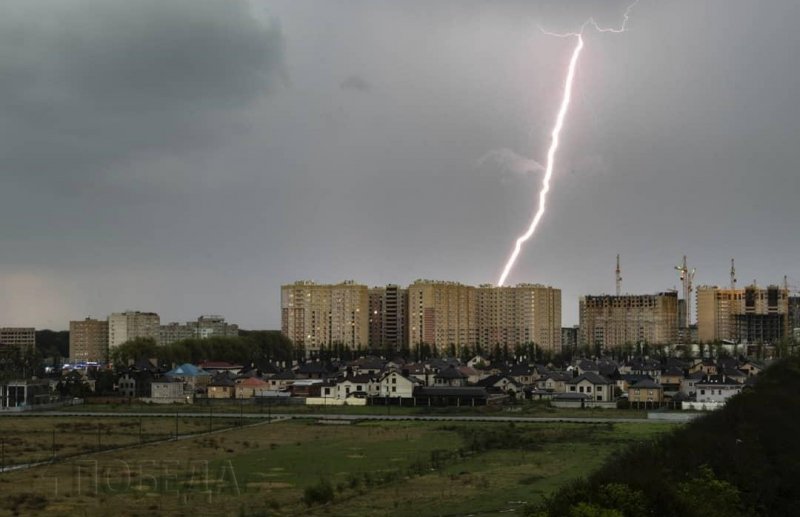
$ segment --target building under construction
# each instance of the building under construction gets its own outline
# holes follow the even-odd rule
[[[649,295],[591,295],[580,298],[580,346],[598,347],[608,349],[637,344],[664,345],[676,342],[678,335],[678,294],[675,290]]]

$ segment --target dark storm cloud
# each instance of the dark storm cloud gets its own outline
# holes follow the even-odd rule
[[[138,153],[205,145],[213,141],[231,111],[241,108],[274,88],[285,74],[283,37],[277,22],[265,24],[254,17],[247,2],[179,0],[164,2],[157,0],[84,0],[65,2],[5,2],[0,8],[0,147],[5,175],[26,181],[56,182],[76,186],[101,178],[108,169]]]
[[[535,208],[552,127],[574,38],[550,38],[537,29],[573,31],[591,15],[602,27],[618,26],[628,0],[446,0],[442,1],[214,0],[4,0],[0,8],[0,323],[66,327],[68,320],[130,308],[159,311],[170,322],[218,312],[250,329],[280,326],[279,285],[302,278],[326,282],[351,278],[368,284],[407,283],[421,277],[479,283],[496,281],[516,237],[527,228]],[[625,292],[655,292],[679,284],[673,266],[687,253],[698,283],[725,283],[730,258],[735,256],[740,278],[767,283],[800,276],[796,235],[800,120],[800,74],[794,63],[800,44],[798,1],[707,0],[639,1],[624,35],[587,31],[554,170],[546,213],[534,239],[524,248],[509,281],[546,283],[562,288],[564,324],[576,323],[579,295],[613,291],[615,255],[621,253]]]

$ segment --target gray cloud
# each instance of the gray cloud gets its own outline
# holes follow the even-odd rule
[[[283,35],[277,22],[265,24],[254,17],[248,2],[197,2],[193,0],[161,1],[83,0],[71,2],[10,2],[0,9],[0,113],[0,150],[10,175],[78,186],[101,178],[106,171],[141,153],[160,151],[173,153],[183,147],[204,146],[214,141],[236,110],[240,110],[274,88],[285,73]]]
[[[524,177],[534,173],[544,171],[544,166],[535,160],[520,155],[508,148],[490,150],[477,161],[477,165],[484,168],[490,165],[500,169],[504,173]]]
[[[65,328],[69,319],[129,308],[159,311],[166,320],[190,319],[204,312],[220,312],[247,327],[274,328],[280,324],[279,285],[302,277],[331,282],[350,277],[369,284],[408,283],[421,276],[474,283],[495,282],[516,237],[525,230],[536,207],[540,173],[521,175],[545,159],[573,39],[546,37],[536,27],[570,31],[591,15],[604,27],[617,24],[628,0],[422,1],[218,0],[7,0],[0,3],[0,259],[0,324],[27,324]],[[800,48],[798,1],[776,0],[769,7],[747,0],[640,0],[625,34],[587,32],[553,174],[547,212],[533,240],[524,248],[510,282],[545,282],[563,288],[564,324],[576,323],[578,295],[614,290],[614,255],[622,254],[624,291],[650,292],[678,285],[673,265],[686,253],[700,283],[725,283],[730,258],[735,256],[740,278],[778,283],[785,273],[798,278],[796,235],[800,120],[800,73],[791,60]],[[369,95],[358,95],[358,79],[370,80]]]
[[[344,79],[340,84],[340,88],[346,90],[354,90],[364,92],[370,91],[371,85],[364,78],[355,75],[351,75]]]

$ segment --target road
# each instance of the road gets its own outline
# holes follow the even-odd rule
[[[347,421],[361,421],[365,420],[386,421],[452,421],[475,422],[538,423],[649,423],[657,422],[685,423],[698,415],[691,413],[676,414],[675,420],[666,421],[643,418],[632,419],[628,418],[580,417],[531,417],[497,416],[447,415],[380,415],[374,414],[366,415],[344,414],[298,414],[272,413],[271,419],[305,419]],[[176,412],[104,412],[50,411],[45,413],[32,413],[18,414],[14,416],[99,417],[166,417],[175,418]],[[269,417],[265,414],[213,412],[213,418],[254,419],[265,420]],[[209,418],[210,412],[178,412],[181,417],[194,418]]]

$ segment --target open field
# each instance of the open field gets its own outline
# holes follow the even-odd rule
[[[21,417],[7,416],[0,418],[0,468],[10,468],[17,465],[49,461],[54,458],[58,460],[81,454],[169,439],[180,436],[202,433],[238,425],[238,421],[227,419],[203,419],[183,417],[170,418],[140,417],[106,417],[102,418],[82,417],[51,417],[45,414]]]
[[[243,404],[235,400],[225,404],[214,403],[212,411],[216,413],[257,413],[266,415],[270,413],[283,414],[304,414],[323,415],[332,413],[337,414],[370,415],[460,415],[542,417],[569,417],[628,418],[632,419],[647,418],[647,412],[643,410],[586,408],[582,409],[564,409],[551,407],[544,401],[533,402],[529,401],[511,405],[496,405],[472,407],[445,406],[441,407],[372,405],[368,406],[332,406],[276,405],[256,404],[246,399]],[[174,404],[170,405],[148,404],[134,401],[130,403],[111,403],[70,406],[63,409],[73,412],[140,412],[144,414],[152,412],[208,412],[210,407],[200,402],[193,404]]]
[[[82,456],[54,464],[0,475],[0,515],[43,513],[58,515],[189,515],[199,510],[216,515],[415,515],[492,514],[534,502],[563,483],[594,468],[617,449],[674,428],[671,424],[530,424],[406,422],[372,422],[333,425],[307,421],[290,421],[262,424],[187,439]],[[53,423],[32,419],[14,419],[15,425],[28,425],[29,432],[48,431]],[[154,428],[168,435],[170,419],[163,419],[165,428]]]

